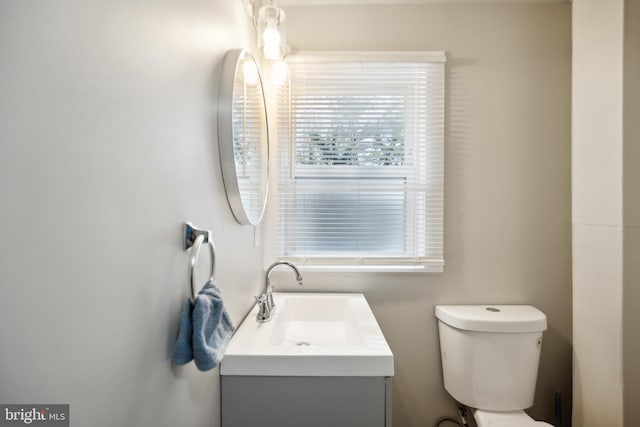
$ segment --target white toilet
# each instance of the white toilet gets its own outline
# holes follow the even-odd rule
[[[474,409],[474,417],[478,427],[554,427],[547,423],[533,420],[523,409],[531,407],[533,403],[543,331],[547,328],[546,315],[532,306],[519,305],[437,305],[435,312],[438,322],[445,390],[459,402]]]

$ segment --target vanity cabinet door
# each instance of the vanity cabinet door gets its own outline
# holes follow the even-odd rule
[[[255,425],[264,427],[391,427],[391,379],[383,377],[295,377],[241,376],[221,376],[222,427],[245,427]]]

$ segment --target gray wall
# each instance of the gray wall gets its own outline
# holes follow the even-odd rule
[[[624,418],[629,424],[640,418],[640,344],[638,333],[638,325],[640,325],[640,255],[640,123],[640,82],[637,77],[640,73],[640,1],[626,1],[624,23],[624,78],[623,99],[624,116],[623,131],[624,139],[623,154],[624,228],[624,268],[623,272],[624,284],[624,327],[623,331],[624,385]]]
[[[364,291],[395,355],[396,373],[393,384],[393,422],[396,427],[431,427],[439,416],[454,414],[454,403],[443,389],[434,305],[442,303],[533,303],[547,314],[549,323],[543,347],[536,402],[530,413],[539,419],[553,421],[553,394],[559,390],[564,397],[565,426],[570,412],[571,376],[571,252],[570,163],[571,14],[569,3],[521,4],[445,4],[382,6],[316,6],[288,7],[288,40],[294,50],[445,50],[448,56],[447,81],[445,248],[446,265],[444,274],[305,274],[306,290]],[[297,289],[286,271],[278,275],[280,289]]]
[[[254,31],[238,0],[62,0],[57,1],[3,0],[0,6],[0,403],[70,403],[72,426],[219,426],[219,383],[217,370],[201,374],[192,364],[176,369],[170,365],[180,309],[187,295],[187,255],[182,249],[182,222],[188,220],[213,230],[218,249],[217,276],[235,323],[241,322],[262,282],[262,247],[255,245],[253,228],[237,226],[228,208],[220,175],[216,131],[216,90],[220,60],[228,48],[251,47]],[[200,263],[207,268],[204,254]]]

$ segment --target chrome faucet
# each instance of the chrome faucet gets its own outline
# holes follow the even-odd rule
[[[275,310],[275,305],[272,294],[273,288],[270,282],[270,276],[273,269],[280,265],[285,265],[291,268],[295,272],[298,285],[303,286],[303,279],[297,267],[292,263],[285,261],[280,261],[274,263],[268,267],[266,272],[265,291],[263,294],[255,298],[259,306],[259,311],[257,317],[257,322],[266,322],[270,320]]]

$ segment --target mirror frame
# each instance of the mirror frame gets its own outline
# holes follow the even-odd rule
[[[258,65],[253,55],[245,49],[232,49],[227,52],[224,59],[218,87],[218,110],[217,115],[218,137],[218,144],[223,180],[228,202],[234,217],[239,224],[257,226],[261,221],[265,211],[267,202],[270,173],[269,168],[270,145],[266,103],[263,84]],[[232,118],[235,80],[237,72],[244,72],[240,69],[242,61],[248,59],[252,60],[256,67],[264,111],[264,142],[267,146],[260,153],[266,153],[266,159],[261,158],[260,161],[265,169],[262,179],[266,180],[262,183],[260,198],[260,211],[257,216],[250,214],[242,199],[235,162],[234,149],[234,132]]]

